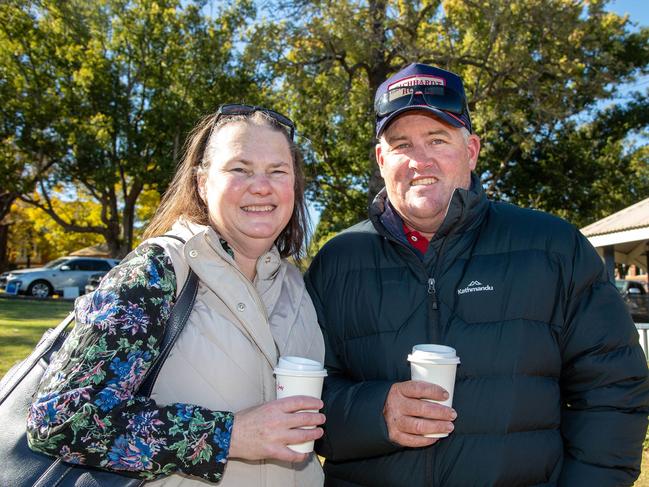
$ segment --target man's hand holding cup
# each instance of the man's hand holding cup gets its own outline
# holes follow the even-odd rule
[[[451,408],[457,367],[460,361],[453,348],[440,345],[424,344],[414,346],[412,353],[407,357],[411,364],[411,374],[412,380],[393,384],[387,396],[383,412],[391,441],[405,447],[420,447],[432,445],[440,438],[445,437],[455,429],[452,421],[456,419],[457,413]]]

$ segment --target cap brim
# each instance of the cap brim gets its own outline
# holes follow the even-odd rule
[[[392,121],[397,117],[405,112],[414,110],[430,112],[440,119],[457,128],[468,128],[460,120],[455,118],[451,115],[443,111],[427,105],[409,105],[393,112],[377,122],[376,129],[376,138],[379,138],[382,133],[387,127],[391,121]]]

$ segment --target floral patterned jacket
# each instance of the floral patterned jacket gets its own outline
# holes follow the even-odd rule
[[[175,300],[176,279],[171,261],[159,245],[145,243],[128,255],[121,264],[110,271],[95,292],[81,297],[75,302],[76,326],[46,371],[28,416],[27,427],[29,445],[34,450],[60,457],[67,462],[88,465],[116,471],[130,476],[154,479],[178,471],[213,482],[221,481],[227,458],[233,421],[232,412],[214,411],[189,404],[159,405],[149,398],[138,396],[137,391],[146,373],[158,355],[164,328]]]

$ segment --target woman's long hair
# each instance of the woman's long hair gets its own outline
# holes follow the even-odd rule
[[[291,139],[282,125],[262,111],[256,111],[248,115],[220,116],[215,124],[216,114],[204,117],[191,132],[185,144],[184,155],[172,180],[162,199],[159,207],[144,233],[144,239],[162,235],[169,230],[176,221],[182,217],[197,224],[210,225],[207,206],[199,194],[197,176],[198,170],[208,170],[211,158],[205,157],[212,135],[227,123],[241,122],[267,126],[284,134],[291,150],[295,174],[294,191],[294,207],[290,220],[274,242],[281,256],[286,258],[290,256],[299,260],[307,228],[307,220],[304,194],[305,182],[301,155],[297,147]]]

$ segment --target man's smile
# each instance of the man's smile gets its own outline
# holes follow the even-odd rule
[[[434,184],[438,182],[438,179],[434,177],[427,177],[425,178],[419,178],[412,181],[411,181],[410,185],[413,186],[430,185]]]

